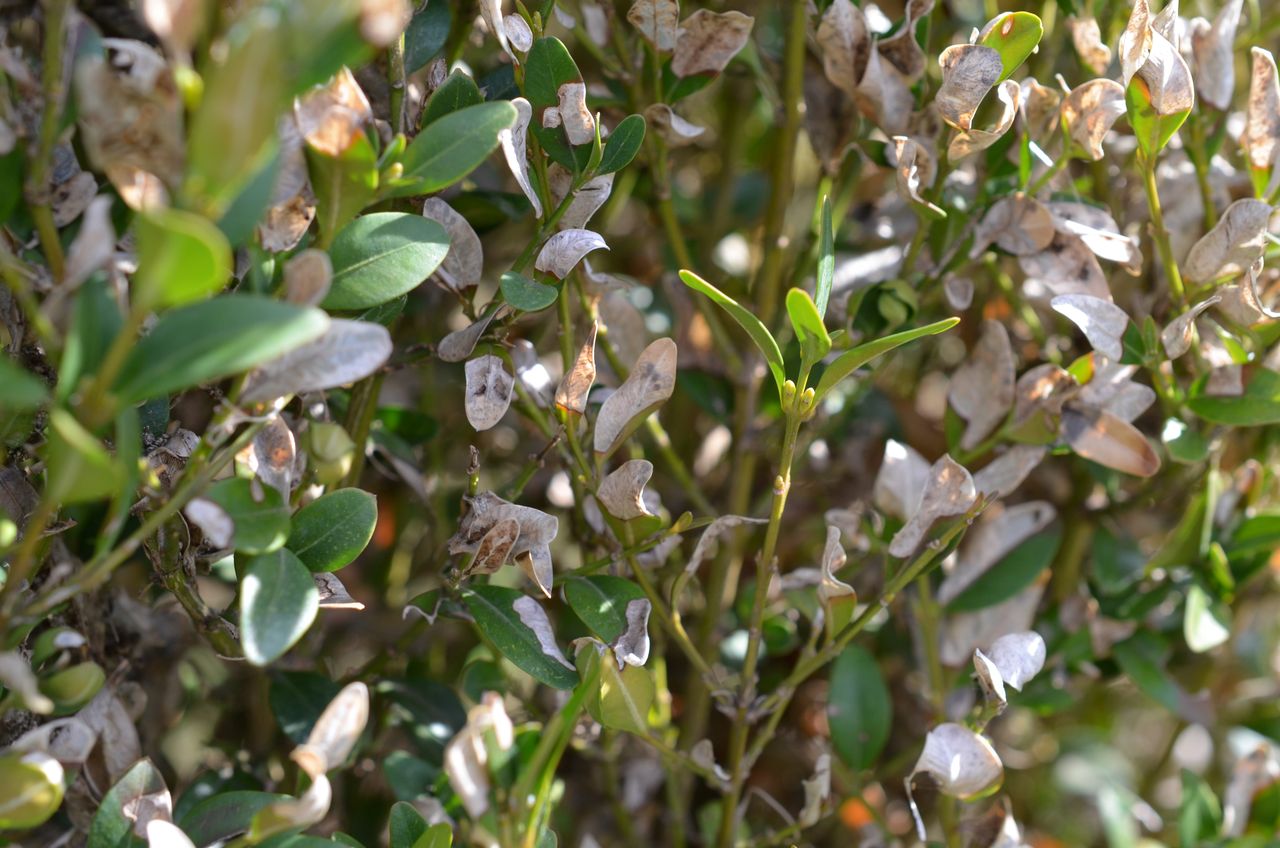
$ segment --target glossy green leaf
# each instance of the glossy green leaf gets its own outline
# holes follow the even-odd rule
[[[1177,418],[1167,418],[1164,423],[1161,432],[1162,439],[1170,455],[1175,461],[1186,464],[1197,464],[1208,458],[1209,446],[1208,440],[1201,434]]]
[[[266,665],[280,657],[301,638],[314,620],[318,611],[319,595],[310,571],[288,548],[282,548],[272,553],[255,557],[248,561],[240,586],[240,624],[242,645],[246,658],[254,665]]]
[[[651,675],[643,668],[625,664],[620,671],[614,652],[592,641],[579,648],[576,659],[579,676],[585,681],[594,680],[598,674],[598,684],[587,693],[585,706],[589,714],[604,727],[643,735],[647,734],[649,711],[653,703],[655,691]]]
[[[43,382],[7,357],[0,354],[0,409],[6,413],[26,411],[36,409],[48,399],[48,390]]]
[[[453,831],[448,823],[439,823],[429,827],[412,848],[452,848],[453,842]]]
[[[305,743],[318,718],[328,704],[341,691],[341,686],[323,674],[303,671],[280,671],[272,674],[268,697],[271,708],[281,729],[290,740],[297,744]]]
[[[903,345],[915,340],[947,331],[959,323],[960,318],[949,318],[925,326],[901,332],[865,343],[842,354],[831,363],[822,374],[815,392],[815,402],[820,400],[836,386],[839,382],[862,366]]]
[[[523,312],[535,312],[546,308],[555,303],[560,293],[558,288],[538,282],[515,272],[505,272],[500,279],[500,285],[503,296],[507,303]]]
[[[577,673],[564,657],[549,628],[549,622],[544,611],[540,620],[528,614],[523,618],[515,606],[520,603],[526,610],[533,610],[538,602],[515,589],[490,585],[477,585],[464,592],[463,599],[477,626],[502,654],[519,668],[546,685],[559,689],[571,689],[579,682]],[[532,625],[547,626],[541,634],[536,632]]]
[[[272,487],[254,485],[250,480],[236,477],[216,482],[203,496],[223,510],[233,523],[232,545],[238,552],[252,554],[268,553],[283,545],[290,532],[290,512],[280,493]]]
[[[563,586],[566,600],[573,611],[592,632],[607,643],[613,643],[623,634],[627,625],[625,612],[628,602],[645,598],[643,590],[636,584],[626,579],[610,575],[592,575],[587,577],[569,576]]]
[[[428,826],[424,818],[412,805],[405,802],[397,802],[392,806],[389,821],[389,848],[415,848],[417,841],[426,834]]]
[[[1149,633],[1139,632],[1136,636],[1112,647],[1112,653],[1121,669],[1142,692],[1176,715],[1192,720],[1197,720],[1190,698],[1172,678],[1164,666],[1162,655],[1167,652],[1158,638]]]
[[[446,2],[429,2],[413,16],[404,34],[404,55],[406,72],[411,74],[420,69],[439,53],[446,43],[452,22],[451,5]]]
[[[702,278],[687,270],[681,270],[679,274],[682,281],[689,287],[708,297],[728,313],[749,335],[765,359],[775,380],[780,396],[787,379],[783,357],[776,341],[762,322],[752,313],[736,301]]]
[[[128,803],[142,796],[167,791],[163,777],[150,760],[144,758],[133,765],[105,795],[99,805],[88,834],[86,848],[122,848],[141,844],[142,840],[137,840],[132,833],[134,821],[125,815],[123,807]]]
[[[1125,96],[1128,119],[1141,150],[1148,159],[1153,159],[1164,147],[1181,126],[1190,113],[1190,109],[1167,115],[1160,115],[1154,107],[1149,87],[1143,78],[1135,75],[1127,87]]]
[[[1222,809],[1217,797],[1207,783],[1196,774],[1184,768],[1181,773],[1182,792],[1178,816],[1179,844],[1185,846],[1203,845],[1212,844],[1221,831]]]
[[[69,413],[61,409],[50,411],[48,437],[44,452],[48,467],[48,496],[57,502],[65,504],[98,500],[110,497],[124,480],[124,471],[98,439],[91,434]]]
[[[892,702],[875,658],[860,645],[852,644],[844,648],[832,665],[828,706],[828,719],[833,745],[837,754],[845,764],[856,771],[866,769],[874,763],[887,741],[892,721]]]
[[[140,307],[149,308],[178,306],[204,299],[222,290],[230,278],[232,269],[231,249],[226,237],[214,223],[200,215],[175,209],[156,209],[138,213],[134,221],[138,256],[138,270],[133,279],[132,291]]]
[[[377,504],[374,494],[355,488],[344,488],[325,494],[302,509],[293,517],[293,528],[286,545],[307,568],[314,572],[335,571],[351,563],[365,548],[371,539],[377,523]]]
[[[316,197],[316,221],[320,235],[321,245],[327,243],[374,198],[378,185],[378,155],[368,137],[362,133],[356,135],[351,145],[338,156],[331,156],[305,144],[305,150],[310,182]]]
[[[0,757],[0,830],[13,830],[33,828],[45,822],[58,810],[63,798],[63,768],[48,755],[36,754],[25,756],[11,754]]]
[[[96,275],[85,282],[76,294],[71,317],[71,326],[66,338],[55,394],[58,399],[65,403],[77,388],[83,378],[96,373],[111,344],[123,323],[119,306],[104,277]]]
[[[834,279],[835,258],[834,247],[835,236],[832,215],[830,195],[823,195],[819,237],[819,250],[816,277],[814,302],[820,317],[825,318]]]
[[[445,745],[467,722],[467,712],[454,690],[444,684],[420,677],[412,677],[402,679],[386,680],[378,684],[377,694],[386,696],[395,707],[387,712],[391,722],[402,727],[425,762],[435,767],[442,764]]]
[[[485,160],[498,144],[498,133],[515,123],[517,113],[514,106],[504,100],[475,105],[447,114],[425,127],[408,146],[401,160],[403,166],[402,185],[389,192],[387,196],[396,197],[435,193],[461,180]]]
[[[786,306],[792,326],[807,362],[812,363],[818,362],[830,351],[832,343],[821,316],[814,302],[807,292],[798,288],[793,288],[788,291],[786,298]]]
[[[974,611],[996,605],[1013,597],[1036,580],[1039,575],[1051,564],[1061,541],[1061,531],[1056,528],[1040,532],[1025,540],[988,569],[947,605],[948,610],[954,612]]]
[[[642,145],[646,130],[646,121],[642,115],[630,115],[622,120],[611,132],[603,149],[603,156],[599,165],[594,171],[597,176],[616,172],[624,168],[632,162]]]
[[[1000,54],[1003,68],[999,82],[1009,78],[1022,64],[1037,46],[1043,35],[1043,25],[1039,17],[1029,12],[1019,11],[1001,14],[992,20],[986,29],[986,33],[979,43],[984,46],[994,49]]]
[[[486,99],[472,77],[460,69],[455,69],[433,93],[428,100],[423,112],[421,127],[424,128],[443,117],[459,110],[484,103]]]
[[[1257,368],[1249,378],[1243,394],[1236,396],[1211,396],[1203,393],[1204,383],[1203,379],[1194,385],[1187,405],[1199,418],[1212,423],[1233,426],[1259,426],[1280,423],[1280,374],[1265,368]]]
[[[98,694],[106,680],[105,670],[95,662],[86,661],[55,672],[39,680],[40,692],[54,702],[54,715],[68,715],[76,712],[85,706]]]
[[[248,790],[234,790],[213,795],[200,801],[185,815],[181,817],[179,824],[197,846],[207,845],[224,840],[247,831],[253,818],[259,811],[273,803],[287,799],[288,795]]]
[[[134,346],[119,373],[113,391],[121,403],[131,404],[241,373],[317,338],[329,324],[326,315],[318,309],[293,305],[258,296],[237,294],[222,296],[163,314],[152,330]]]
[[[327,309],[353,310],[374,307],[392,300],[414,289],[432,274],[444,259],[449,247],[449,236],[438,223],[419,215],[394,212],[365,214],[344,227],[336,236],[330,250],[334,273],[330,290],[322,304]]]

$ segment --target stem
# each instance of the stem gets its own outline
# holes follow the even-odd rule
[[[1168,279],[1173,298],[1179,306],[1185,309],[1187,304],[1185,290],[1177,264],[1174,259],[1167,229],[1165,225],[1159,197],[1156,179],[1156,163],[1154,158],[1148,158],[1139,154],[1139,161],[1144,173],[1144,183],[1152,224],[1152,234]]]
[[[1027,196],[1033,197],[1043,188],[1059,173],[1066,167],[1070,160],[1066,150],[1059,157],[1026,191]]]
[[[46,11],[42,76],[43,111],[36,157],[31,166],[28,188],[28,203],[53,280],[61,280],[64,272],[64,256],[49,201],[50,192],[49,179],[53,153],[62,112],[63,52],[66,40],[65,23],[71,0],[50,0],[45,5]]]
[[[45,496],[28,518],[22,537],[10,561],[4,585],[0,590],[0,637],[4,634],[17,593],[22,585],[31,574],[36,563],[36,551],[43,533],[57,511],[57,504]]]
[[[1210,180],[1211,158],[1207,159],[1203,156],[1205,141],[1199,110],[1193,110],[1187,122],[1191,142],[1186,149],[1196,175],[1197,183],[1201,195],[1204,225],[1207,231],[1212,229],[1216,224],[1218,219]]]
[[[183,567],[181,551],[175,534],[169,532],[169,526],[164,526],[158,534],[159,548],[153,560],[154,567],[163,585],[177,599],[196,627],[220,655],[227,657],[240,657],[242,653],[237,636],[229,622],[209,608]]]
[[[405,38],[402,32],[390,47],[388,57],[388,81],[390,90],[389,101],[389,116],[392,123],[393,133],[405,132],[404,102],[406,86],[405,49]]]
[[[384,375],[380,372],[359,381],[351,392],[347,417],[346,426],[356,447],[351,466],[339,487],[352,487],[358,485],[364,467],[369,435],[377,410],[377,402]]]

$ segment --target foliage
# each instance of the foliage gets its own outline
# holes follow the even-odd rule
[[[283,0],[43,1],[6,7],[0,34],[0,844],[118,846],[489,846],[1054,845],[1262,847],[1280,836],[1280,726],[1277,722],[1280,363],[1273,216],[1280,193],[1280,81],[1271,51],[1278,29],[1258,0],[1046,2],[931,0],[700,3],[671,0]]]

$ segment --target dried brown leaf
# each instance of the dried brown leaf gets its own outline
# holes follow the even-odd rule
[[[945,48],[939,58],[943,82],[933,102],[944,121],[960,130],[969,130],[975,113],[988,92],[999,80],[1003,71],[1003,64],[999,53],[992,48],[981,45],[959,44]]]
[[[592,323],[591,331],[587,341],[579,351],[572,366],[562,379],[556,391],[555,404],[567,412],[580,415],[585,413],[589,392],[596,378],[595,349],[598,327],[598,320]]]
[[[671,52],[676,46],[679,11],[679,6],[676,0],[636,0],[628,10],[627,19],[658,52]]]
[[[991,434],[1006,417],[1013,403],[1016,372],[1012,349],[1006,329],[1000,322],[988,319],[984,321],[981,336],[965,362],[952,377],[949,390],[949,402],[958,415],[968,423],[960,443],[963,450],[972,450]]]
[[[1115,470],[1141,477],[1150,477],[1158,471],[1161,463],[1158,455],[1142,433],[1119,417],[1097,409],[1069,406],[1062,410],[1061,433],[1064,440],[1079,456]]]
[[[329,157],[339,157],[353,144],[373,118],[371,107],[365,94],[348,68],[342,67],[326,85],[317,87],[295,102],[294,113],[302,137],[311,148]]]
[[[704,9],[699,9],[684,20],[678,30],[671,66],[672,72],[678,77],[686,77],[698,74],[719,74],[729,62],[748,42],[754,22],[754,18],[737,11],[717,13]]]
[[[1073,144],[1086,153],[1089,159],[1097,162],[1105,155],[1101,143],[1117,119],[1126,112],[1125,91],[1121,85],[1110,79],[1094,79],[1074,88],[1062,102],[1061,116]]]
[[[1111,49],[1102,41],[1100,29],[1097,20],[1090,15],[1079,17],[1069,17],[1066,22],[1071,34],[1073,44],[1077,53],[1086,66],[1099,75],[1105,73],[1111,61],[1112,56]]]

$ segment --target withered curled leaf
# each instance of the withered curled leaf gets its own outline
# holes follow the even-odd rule
[[[1019,263],[1026,275],[1024,291],[1028,297],[1038,300],[1049,300],[1058,295],[1083,294],[1106,300],[1112,299],[1106,277],[1095,255],[1080,237],[1058,231],[1046,249],[1037,253],[1019,257]]]
[[[1225,111],[1230,107],[1235,88],[1234,57],[1234,43],[1244,0],[1226,0],[1212,23],[1199,18],[1192,22],[1191,39],[1196,90],[1203,101],[1216,110]]]
[[[1267,50],[1256,46],[1251,49],[1252,62],[1251,81],[1248,101],[1246,125],[1240,139],[1240,143],[1246,154],[1251,172],[1255,174],[1255,186],[1271,191],[1268,182],[1280,152],[1280,77],[1273,54]]]
[[[678,77],[686,77],[698,74],[718,74],[747,43],[754,23],[754,18],[737,11],[717,13],[704,9],[699,9],[683,21],[678,30],[670,71]]]
[[[627,604],[624,613],[626,624],[624,631],[611,646],[618,661],[620,670],[623,665],[642,667],[647,661],[650,651],[650,638],[648,632],[648,624],[652,608],[650,601],[645,598],[631,599]]]
[[[495,527],[507,520],[515,520],[519,526],[519,535],[508,551],[522,567],[526,569],[542,591],[549,596],[552,579],[550,545],[558,533],[558,518],[540,510],[511,503],[490,492],[485,492],[466,500],[468,510],[460,523],[458,530],[447,544],[450,554],[478,553]],[[487,562],[497,569],[502,563],[492,564],[505,545],[504,539],[496,536],[490,540],[493,552]]]
[[[977,258],[993,241],[1002,250],[1017,256],[1035,254],[1047,248],[1053,239],[1055,230],[1053,216],[1047,207],[1034,198],[1021,193],[1017,193],[1001,198],[992,204],[975,229],[973,246],[970,252],[971,257]]]
[[[1124,355],[1123,336],[1129,324],[1129,315],[1111,301],[1084,294],[1067,294],[1054,297],[1049,304],[1055,311],[1072,321],[1082,331],[1092,347],[1114,361],[1119,361]]]
[[[241,402],[254,403],[269,401],[288,394],[301,394],[348,384],[371,374],[386,362],[392,351],[392,341],[387,328],[373,322],[336,318],[330,319],[328,328],[316,339],[265,364],[250,375],[240,398]]]
[[[536,217],[541,218],[543,214],[542,203],[529,178],[527,155],[527,134],[532,115],[532,107],[528,100],[522,97],[516,97],[511,100],[511,105],[516,108],[517,118],[513,125],[499,131],[498,138],[506,163],[521,190],[532,206]]]
[[[706,128],[692,123],[682,117],[666,104],[652,104],[644,109],[644,116],[653,129],[660,134],[669,146],[676,147],[685,146],[693,143],[706,132]]]
[[[595,348],[598,331],[598,321],[593,321],[589,337],[580,349],[570,369],[563,377],[557,388],[555,395],[555,404],[567,412],[579,415],[585,413],[589,392],[596,378]]]
[[[634,459],[625,463],[606,476],[601,482],[597,491],[598,500],[610,514],[619,519],[626,520],[652,515],[644,503],[644,487],[652,476],[654,468],[651,462],[641,459]]]
[[[971,450],[989,436],[1006,417],[1013,403],[1016,372],[1012,349],[1005,326],[997,321],[989,319],[983,322],[982,334],[965,362],[953,375],[949,391],[949,402],[959,416],[968,423],[959,445],[965,450]]]
[[[312,574],[319,598],[319,608],[331,610],[365,610],[365,605],[354,598],[336,574],[331,572],[317,572]]]
[[[948,160],[955,162],[991,147],[1011,128],[1019,110],[1022,90],[1018,82],[1011,80],[1005,80],[996,87],[997,97],[1001,105],[1001,110],[994,127],[990,129],[971,128],[957,132],[948,145]]]
[[[520,523],[513,518],[505,518],[494,523],[481,539],[467,573],[484,574],[493,573],[507,563],[520,533]]]
[[[677,364],[677,345],[669,337],[652,342],[640,355],[626,380],[603,404],[596,419],[594,434],[594,450],[596,454],[606,456],[612,453],[648,415],[669,398],[674,390]]]
[[[1007,702],[1006,685],[1020,691],[1024,684],[1036,676],[1043,667],[1046,656],[1046,646],[1042,637],[1033,630],[1006,634],[995,641],[986,653],[980,650],[975,651],[974,664],[981,684],[989,699],[995,699],[1002,705]]]
[[[563,127],[569,143],[573,145],[581,145],[590,143],[594,140],[596,132],[595,121],[586,103],[586,85],[581,82],[566,82],[558,88],[559,105],[544,109],[542,117],[543,128]]]
[[[1162,331],[1160,337],[1162,345],[1169,359],[1175,359],[1183,355],[1191,348],[1195,333],[1195,320],[1205,311],[1222,300],[1222,295],[1215,295],[1198,303],[1169,323]]]
[[[342,764],[354,748],[367,723],[369,715],[369,694],[365,683],[355,682],[346,686],[329,703],[316,721],[305,743],[294,750],[292,757],[313,779]]]
[[[829,525],[826,529],[826,540],[821,565],[821,580],[818,591],[819,597],[825,601],[840,597],[857,596],[853,587],[835,577],[835,573],[845,565],[847,557],[842,545],[840,528]]]
[[[917,508],[890,543],[889,552],[894,557],[905,558],[914,553],[935,521],[941,518],[963,514],[975,503],[977,496],[972,478],[967,470],[948,455],[944,455],[930,467],[929,480]]]
[[[609,249],[604,239],[597,233],[584,229],[568,229],[559,231],[548,239],[543,246],[535,262],[536,269],[562,279],[569,274],[582,258],[594,250]]]
[[[509,407],[514,389],[514,379],[506,370],[502,358],[492,355],[484,355],[468,361],[464,367],[466,384],[465,411],[469,423],[478,431],[488,430],[497,424]]]
[[[654,48],[660,52],[671,52],[676,45],[679,11],[679,4],[674,0],[636,0],[627,11],[627,19]]]
[[[1102,146],[1103,140],[1117,119],[1127,111],[1124,88],[1113,80],[1105,79],[1095,79],[1082,84],[1071,91],[1063,101],[1061,107],[1061,117],[1073,144],[1093,161],[1102,159],[1104,152]]]
[[[834,0],[824,11],[816,31],[816,41],[822,57],[824,75],[831,83],[851,97],[857,98],[857,90],[866,69],[872,45],[869,31],[863,11],[849,0]]]
[[[339,157],[350,147],[373,119],[371,105],[349,68],[342,67],[328,84],[317,87],[296,101],[294,112],[300,133],[309,147],[329,157]]]
[[[908,785],[921,773],[929,774],[943,794],[962,799],[970,799],[981,795],[1000,783],[1003,777],[1002,763],[988,740],[963,725],[954,723],[944,723],[931,730],[926,737],[924,748],[908,780]]]
[[[975,113],[985,96],[1000,79],[1003,71],[1003,65],[999,52],[985,45],[961,44],[947,47],[938,58],[942,73],[942,84],[937,93],[934,103],[944,121],[959,130],[970,130]]]
[[[1100,29],[1097,21],[1092,15],[1068,18],[1066,23],[1070,31],[1074,47],[1084,64],[1096,74],[1104,74],[1111,61],[1112,55],[1111,49],[1102,41]]]
[[[1266,251],[1268,226],[1273,209],[1266,201],[1248,198],[1235,201],[1223,213],[1217,224],[1192,247],[1181,267],[1185,278],[1192,283],[1203,283],[1222,276],[1244,274]]]

